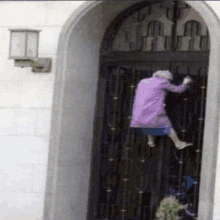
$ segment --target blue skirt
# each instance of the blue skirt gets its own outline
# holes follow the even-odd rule
[[[170,132],[171,127],[170,129],[170,127],[167,127],[163,128],[131,128],[134,129],[137,133],[137,135],[142,137],[146,135],[150,135],[161,136],[168,135]]]

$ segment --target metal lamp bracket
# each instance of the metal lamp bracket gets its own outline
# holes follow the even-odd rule
[[[51,58],[39,58],[35,59],[23,59],[25,60],[19,59],[15,59],[15,66],[20,67],[32,67],[32,72],[39,73],[47,73],[51,72],[52,60]]]

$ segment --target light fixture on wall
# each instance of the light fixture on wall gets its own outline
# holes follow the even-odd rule
[[[32,71],[35,72],[51,72],[51,67],[52,59],[50,58],[38,58],[39,35],[40,30],[22,29],[8,29],[11,33],[10,38],[10,42],[9,59],[14,59],[15,62],[15,66],[20,67],[32,67]]]

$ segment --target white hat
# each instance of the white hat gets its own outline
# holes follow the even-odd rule
[[[173,78],[173,76],[171,72],[167,70],[160,70],[156,71],[154,74],[153,72],[153,77],[159,77],[163,79],[165,79],[172,80]]]

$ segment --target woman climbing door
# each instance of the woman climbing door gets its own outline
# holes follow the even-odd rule
[[[153,74],[153,77],[149,78],[142,79],[137,86],[132,115],[131,123],[130,127],[134,127],[142,128],[142,130],[148,137],[148,145],[151,147],[155,147],[155,141],[153,135],[167,135],[171,138],[175,145],[177,149],[182,149],[188,146],[192,146],[192,143],[188,143],[180,141],[169,119],[166,114],[164,106],[165,95],[167,91],[178,93],[182,93],[188,88],[188,84],[191,83],[191,79],[188,77],[185,78],[182,85],[178,86],[172,85],[169,81],[173,79],[172,74],[168,71],[163,71],[159,70]]]

